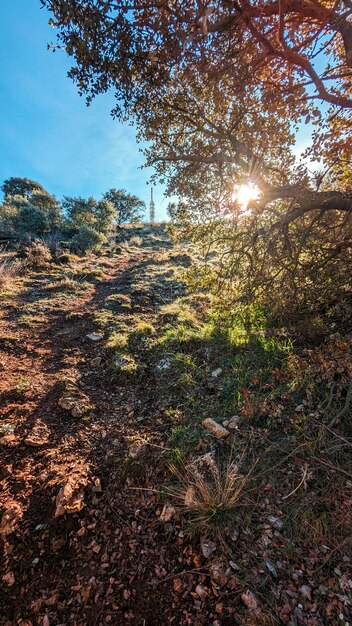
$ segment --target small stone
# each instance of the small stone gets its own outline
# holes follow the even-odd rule
[[[100,357],[94,357],[90,362],[90,363],[93,367],[97,367],[101,365],[102,361],[102,358]]]
[[[201,550],[204,557],[207,558],[216,551],[216,545],[214,542],[210,541],[202,541],[201,544]]]
[[[48,443],[50,435],[50,431],[46,424],[39,420],[37,420],[34,425],[31,431],[24,440],[24,443],[28,446],[35,447],[39,447]]]
[[[274,528],[275,528],[279,530],[283,527],[283,523],[281,519],[275,516],[271,515],[267,518],[269,522]]]
[[[311,588],[307,585],[302,585],[299,589],[300,592],[303,597],[308,600],[311,601]]]
[[[240,416],[234,416],[228,421],[227,428],[230,430],[234,430],[238,429],[238,425],[240,421]]]
[[[156,370],[159,371],[163,371],[169,369],[171,366],[171,360],[167,358],[166,359],[162,359],[156,366]]]
[[[225,585],[227,581],[228,576],[227,575],[227,569],[224,563],[220,562],[215,562],[214,564],[213,562],[209,568],[209,571],[212,579],[221,586]]]
[[[59,399],[58,404],[59,407],[65,410],[69,410],[70,411],[74,407],[75,401],[74,399],[67,396],[64,396]]]
[[[299,404],[301,405],[296,406],[295,411],[296,413],[300,413],[304,411],[305,410],[305,406],[303,404]]]
[[[98,333],[91,333],[86,335],[86,337],[92,341],[96,342],[104,339],[104,337],[102,334]]]
[[[270,573],[275,577],[277,577],[277,570],[276,568],[271,562],[267,561],[266,564],[266,566]]]
[[[228,437],[230,433],[229,432],[228,430],[211,418],[206,418],[203,422],[204,427],[212,432],[216,438],[221,439]]]
[[[16,436],[14,435],[8,434],[10,435],[6,435],[1,438],[0,439],[0,445],[3,446],[11,447],[15,446],[18,442],[18,440]]]
[[[173,518],[176,513],[176,509],[170,505],[166,504],[164,506],[159,518],[161,522],[168,522]]]
[[[226,420],[222,422],[222,425],[225,427],[227,427],[229,423],[229,420]]]
[[[211,372],[211,376],[214,378],[216,378],[220,376],[223,370],[221,369],[223,368],[218,368],[216,369]]]
[[[84,408],[77,404],[76,405],[72,407],[71,412],[72,416],[75,417],[79,417],[83,415],[85,411]]]
[[[198,584],[195,589],[195,591],[202,601],[205,600],[208,595],[208,594],[204,587],[200,584]]]

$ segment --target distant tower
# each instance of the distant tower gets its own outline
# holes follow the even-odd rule
[[[153,187],[151,187],[151,191],[150,210],[150,223],[152,226],[155,222],[155,204],[153,198]]]

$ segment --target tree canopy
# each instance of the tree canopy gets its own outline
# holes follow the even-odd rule
[[[89,103],[96,94],[112,89],[116,95],[115,115],[121,118],[133,117],[137,124],[139,139],[148,141],[147,164],[155,167],[157,176],[167,183],[168,191],[186,199],[187,210],[182,209],[186,230],[207,245],[221,241],[226,260],[217,270],[223,279],[247,284],[246,297],[250,297],[250,284],[256,289],[271,285],[278,275],[288,281],[295,293],[295,276],[305,276],[301,286],[306,283],[308,268],[324,266],[324,272],[332,272],[332,265],[350,262],[352,193],[351,189],[352,65],[352,6],[349,0],[276,0],[200,1],[181,3],[177,1],[118,0],[41,0],[52,13],[51,24],[57,27],[58,41],[76,61],[69,74]],[[306,164],[296,162],[293,149],[297,135],[306,126],[311,140],[306,149]],[[259,190],[244,211],[233,190],[244,184],[254,185]],[[346,286],[344,272],[337,284]],[[240,280],[242,268],[247,281]]]
[[[114,206],[116,213],[116,223],[120,225],[127,222],[132,222],[140,220],[145,210],[145,203],[136,196],[127,192],[123,189],[118,189],[112,188],[103,195],[103,199]]]

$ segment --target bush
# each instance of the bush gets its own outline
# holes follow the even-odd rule
[[[49,264],[52,260],[52,256],[50,251],[47,245],[42,241],[35,241],[25,246],[22,253],[25,258],[25,266],[29,269],[39,269],[44,267]]]
[[[130,245],[139,247],[140,246],[142,245],[143,240],[141,236],[134,236],[130,238],[129,243]]]
[[[100,233],[90,226],[82,225],[76,234],[73,238],[71,244],[72,249],[77,252],[84,253],[90,250],[93,251],[98,251],[106,241],[106,237],[101,233]]]
[[[47,217],[43,211],[32,205],[29,204],[22,207],[14,218],[13,222],[15,230],[22,232],[38,235],[40,235],[48,231],[49,227]]]
[[[10,257],[5,257],[0,260],[0,288],[6,287],[16,276],[19,272],[21,267],[21,263],[17,260]]]

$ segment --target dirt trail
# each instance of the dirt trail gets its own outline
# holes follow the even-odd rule
[[[131,385],[109,386],[101,340],[94,341],[86,336],[95,332],[94,314],[109,295],[125,291],[144,267],[155,263],[156,251],[151,247],[121,259],[105,260],[104,277],[101,282],[77,293],[66,293],[50,300],[47,295],[52,279],[51,275],[31,274],[19,294],[4,309],[0,327],[1,403],[2,445],[0,449],[3,462],[1,471],[2,487],[0,504],[8,515],[3,524],[3,588],[0,599],[1,624],[76,624],[125,623],[146,624],[167,623],[172,615],[172,594],[165,597],[154,590],[171,569],[167,564],[168,559],[181,559],[183,537],[169,544],[156,514],[156,499],[149,487],[155,487],[162,471],[156,462],[163,447],[163,433],[166,427],[146,380],[142,389]],[[83,398],[90,409],[82,415],[62,408],[62,398],[71,384],[79,404]],[[147,304],[135,303],[147,314],[154,314],[159,295],[154,294]],[[78,515],[61,514],[58,499],[67,485],[63,497],[67,512],[81,509]],[[145,491],[133,489],[135,485],[145,487]]]

